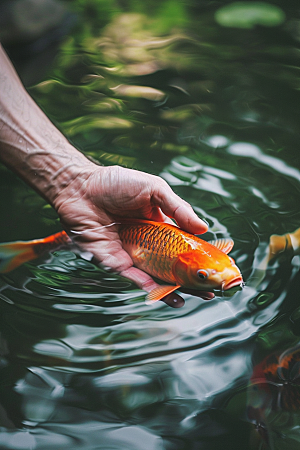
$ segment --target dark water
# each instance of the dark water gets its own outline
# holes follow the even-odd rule
[[[104,271],[67,249],[54,252],[1,276],[0,449],[70,449],[141,450],[298,449],[300,440],[300,358],[297,352],[300,342],[300,257],[293,251],[282,252],[267,265],[265,260],[271,235],[291,233],[300,227],[299,78],[300,20],[296,2],[275,2],[286,17],[267,25],[263,8],[258,8],[259,25],[252,28],[224,27],[215,22],[215,13],[220,7],[219,2],[185,3],[174,2],[135,4],[122,3],[114,8],[107,2],[90,2],[89,8],[78,1],[71,5],[79,15],[76,25],[63,42],[50,71],[30,92],[50,117],[75,145],[102,164],[119,164],[160,175],[209,222],[210,230],[205,238],[212,239],[231,236],[236,243],[231,254],[242,271],[246,284],[245,289],[208,302],[184,293],[185,307],[173,310],[161,302],[151,307],[144,303],[144,293],[126,280]],[[12,174],[1,167],[1,241],[42,237],[61,229],[56,214],[40,198]]]

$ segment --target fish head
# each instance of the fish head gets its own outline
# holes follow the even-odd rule
[[[217,250],[217,255],[206,254],[203,258],[203,252],[193,251],[180,255],[173,267],[173,274],[178,284],[187,288],[207,291],[217,289],[227,290],[233,287],[243,285],[243,279],[239,269],[236,265],[233,259],[221,251]]]

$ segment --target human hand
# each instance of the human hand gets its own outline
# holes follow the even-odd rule
[[[67,232],[72,236],[76,236],[75,242],[84,250],[92,252],[99,262],[133,281],[141,288],[148,292],[158,286],[149,275],[134,267],[131,258],[122,247],[117,225],[112,225],[119,217],[151,219],[155,221],[167,221],[169,216],[174,218],[180,227],[192,233],[202,233],[207,230],[207,225],[196,216],[189,205],[177,196],[161,178],[144,173],[119,167],[102,167],[94,164],[72,146],[35,103],[25,90],[10,61],[0,45],[0,113],[1,145],[0,160],[20,176],[52,205],[56,209]],[[171,294],[164,300],[173,306],[183,306],[183,300],[175,294]],[[211,293],[205,297],[211,298]]]
[[[82,250],[91,252],[97,260],[105,267],[116,272],[134,282],[142,289],[149,292],[159,285],[150,276],[134,266],[130,256],[123,248],[118,232],[117,220],[121,217],[132,218],[141,218],[161,222],[170,222],[170,218],[174,219],[180,228],[195,234],[200,234],[207,231],[207,224],[197,217],[190,205],[176,195],[165,181],[158,177],[131,169],[127,169],[117,166],[103,167],[90,164],[65,187],[59,193],[53,201],[55,207],[66,230]],[[184,300],[178,295],[172,292],[163,300],[172,307],[180,307],[184,305]],[[199,294],[202,298],[209,299],[214,297],[213,293],[204,292]]]

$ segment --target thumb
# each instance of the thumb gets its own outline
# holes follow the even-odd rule
[[[201,234],[207,231],[208,227],[207,223],[198,217],[193,210],[190,204],[185,201],[178,196],[174,192],[166,182],[165,185],[160,185],[153,194],[153,201],[156,205],[160,207],[163,212],[169,217],[173,218],[176,222],[180,228],[184,229],[184,230],[194,234]]]

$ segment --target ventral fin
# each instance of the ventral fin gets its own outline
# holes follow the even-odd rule
[[[174,286],[168,285],[162,285],[152,290],[146,297],[146,303],[148,304],[152,304],[162,299],[169,294],[173,292],[181,286],[178,285]]]
[[[218,239],[211,241],[208,242],[213,245],[221,251],[226,254],[228,254],[232,249],[234,245],[234,241],[232,239],[228,238],[223,238],[225,239]]]

